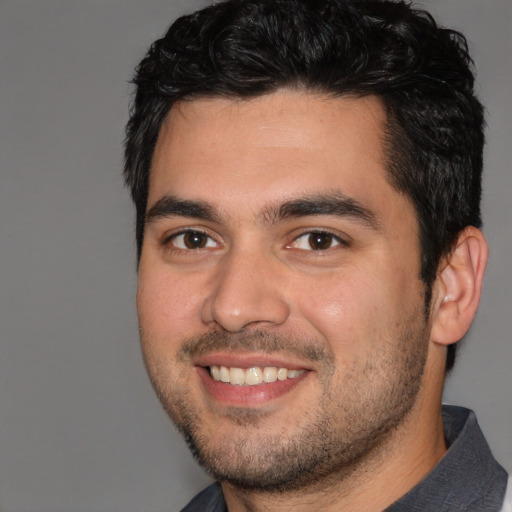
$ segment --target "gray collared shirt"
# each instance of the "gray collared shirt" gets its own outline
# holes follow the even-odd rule
[[[474,413],[468,409],[452,406],[443,406],[442,412],[445,437],[448,447],[448,451],[439,463],[422,481],[399,500],[387,508],[386,512],[501,512],[507,484],[507,473],[494,458],[479,426]],[[212,484],[195,497],[181,512],[228,512],[221,488],[219,484]]]

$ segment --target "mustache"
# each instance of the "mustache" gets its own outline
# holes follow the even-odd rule
[[[217,351],[236,351],[273,353],[284,352],[291,353],[303,359],[313,362],[334,365],[334,355],[322,345],[302,337],[292,338],[279,334],[262,331],[246,331],[234,333],[230,332],[214,331],[185,340],[178,352],[178,359],[185,361],[195,357],[204,356]]]

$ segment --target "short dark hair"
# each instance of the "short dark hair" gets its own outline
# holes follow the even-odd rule
[[[359,97],[375,95],[381,98],[387,113],[386,144],[389,181],[396,189],[410,198],[417,212],[420,231],[421,278],[426,285],[426,309],[430,304],[431,292],[441,258],[450,252],[459,232],[467,226],[481,227],[480,203],[483,143],[483,108],[474,93],[474,77],[466,40],[462,34],[438,26],[429,13],[414,8],[406,1],[296,0],[227,0],[178,19],[161,39],[155,41],[135,72],[136,93],[127,127],[124,174],[137,210],[136,233],[138,258],[142,247],[151,161],[160,128],[168,112],[177,101],[212,96],[247,98],[267,94],[283,88],[303,89],[336,97],[344,95]],[[448,348],[447,371],[454,365],[455,344]]]

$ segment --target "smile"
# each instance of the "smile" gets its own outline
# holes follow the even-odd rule
[[[279,381],[285,381],[289,379],[294,379],[303,374],[305,370],[301,370],[273,367],[258,367],[242,368],[213,365],[209,367],[210,376],[216,381],[240,386],[252,386]]]

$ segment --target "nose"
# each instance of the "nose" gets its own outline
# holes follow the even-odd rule
[[[278,268],[278,264],[269,260],[270,258],[261,257],[251,254],[247,251],[240,251],[226,255],[218,268],[207,297],[202,306],[201,316],[203,322],[209,325],[214,324],[229,332],[239,332],[249,327],[256,327],[275,326],[283,324],[289,316],[290,311],[283,289],[283,270]]]

